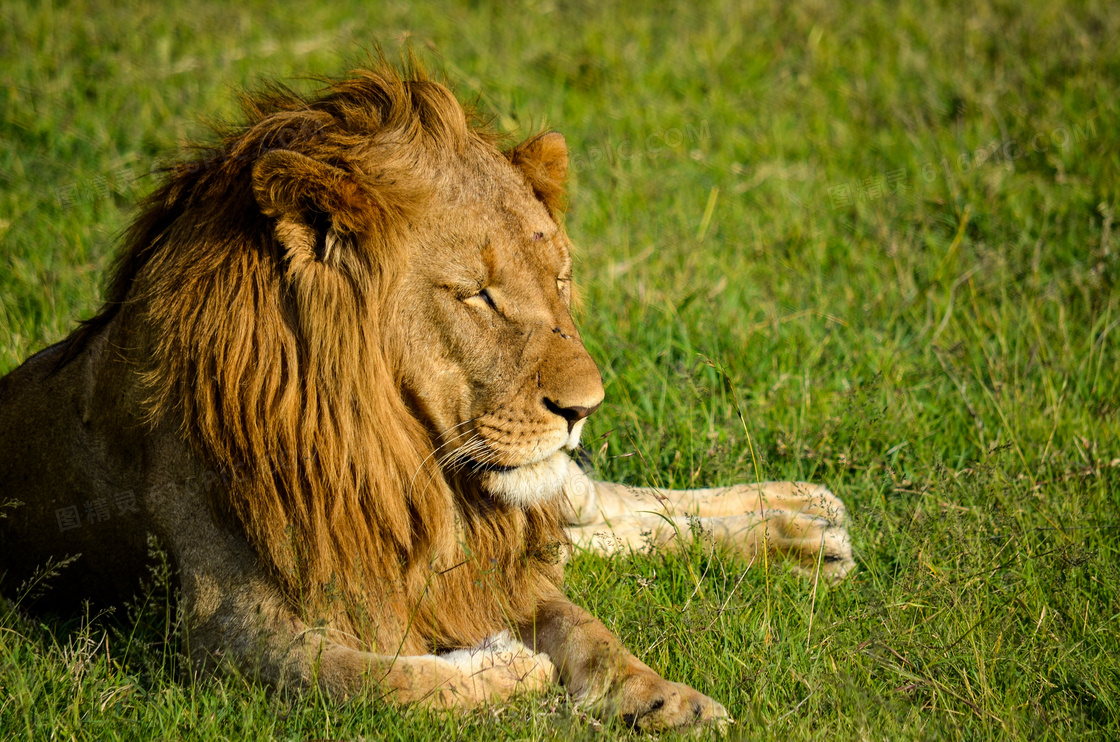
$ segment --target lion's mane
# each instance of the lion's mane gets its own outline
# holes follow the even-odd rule
[[[399,321],[397,280],[405,260],[400,247],[410,216],[424,208],[438,173],[424,171],[422,148],[462,151],[471,138],[494,138],[443,86],[415,70],[405,78],[385,64],[328,82],[320,93],[305,97],[279,86],[243,98],[245,124],[219,132],[220,143],[169,169],[165,180],[143,204],[113,271],[105,306],[72,340],[70,358],[101,328],[117,319],[127,342],[148,352],[140,372],[150,420],[175,420],[195,454],[222,477],[211,498],[212,511],[241,530],[291,602],[309,618],[323,617],[351,630],[358,645],[416,630],[432,646],[463,646],[527,616],[536,599],[560,580],[555,550],[565,541],[557,502],[517,509],[445,480],[433,452],[430,436],[402,399],[391,324]],[[344,271],[302,254],[286,254],[254,193],[254,168],[273,149],[292,151],[364,178],[327,183],[314,193],[279,193],[282,197],[312,199],[310,210],[333,214],[340,233],[361,237],[363,249],[349,251]],[[561,194],[545,180],[528,176],[537,195],[554,209]],[[284,189],[284,178],[262,182],[258,172],[257,187]]]

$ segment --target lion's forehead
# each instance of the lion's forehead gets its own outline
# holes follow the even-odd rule
[[[556,303],[557,279],[567,279],[572,274],[569,238],[515,167],[495,149],[487,151],[479,145],[441,162],[443,168],[428,208],[416,226],[412,263],[420,272],[415,277],[446,288],[461,300],[487,287],[499,286],[517,314],[551,316],[564,307]]]
[[[436,181],[436,201],[452,208],[482,216],[489,215],[507,220],[512,228],[527,232],[542,231],[547,234],[556,231],[557,227],[545,207],[535,195],[522,174],[492,144],[476,143],[459,157],[445,159],[434,166],[439,175]]]
[[[511,208],[509,201],[480,200],[474,204],[464,205],[460,208],[442,209],[432,213],[428,226],[428,237],[422,241],[431,267],[440,273],[460,274],[445,277],[486,280],[512,271],[537,273],[550,280],[569,274],[571,266],[570,243],[564,231],[545,213],[536,214],[530,209]]]

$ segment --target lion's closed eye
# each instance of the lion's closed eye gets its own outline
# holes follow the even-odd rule
[[[479,309],[488,309],[495,312],[498,312],[498,307],[491,292],[488,288],[483,288],[479,292],[464,299],[465,303]]]

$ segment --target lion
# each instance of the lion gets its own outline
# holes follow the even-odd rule
[[[244,97],[244,123],[221,130],[219,142],[172,167],[125,234],[101,310],[63,341],[34,355],[0,381],[0,500],[20,501],[0,522],[2,590],[14,596],[52,564],[58,573],[35,607],[66,611],[84,601],[111,604],[131,597],[147,568],[149,536],[157,539],[173,563],[184,624],[184,653],[195,673],[240,673],[280,689],[462,709],[561,682],[576,701],[642,729],[663,729],[727,718],[724,706],[695,689],[663,678],[624,647],[602,622],[563,596],[563,564],[574,547],[605,551],[669,543],[696,530],[671,527],[684,518],[699,518],[705,530],[746,551],[788,556],[808,571],[839,578],[852,566],[842,503],[824,488],[787,482],[677,493],[594,482],[571,461],[586,420],[604,401],[602,379],[572,320],[571,244],[562,224],[568,156],[564,136],[549,130],[503,151],[498,137],[421,69],[403,73],[384,63],[324,83],[324,90],[305,97],[278,86]]]

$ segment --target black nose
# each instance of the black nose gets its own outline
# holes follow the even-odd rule
[[[574,405],[570,406],[563,406],[548,398],[543,398],[544,406],[553,413],[563,418],[567,421],[569,434],[577,422],[587,417],[597,410],[601,403],[597,403],[590,407]]]

